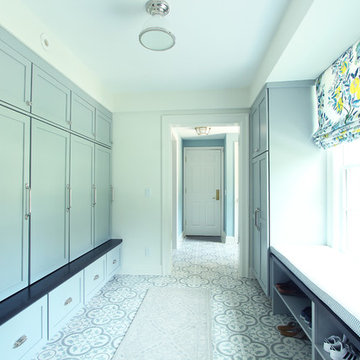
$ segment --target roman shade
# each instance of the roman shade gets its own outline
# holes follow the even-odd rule
[[[346,142],[350,142],[360,137],[360,40],[346,51],[326,70],[316,79],[316,89],[318,112],[318,119],[319,127],[313,135],[313,139],[316,145],[325,149]]]

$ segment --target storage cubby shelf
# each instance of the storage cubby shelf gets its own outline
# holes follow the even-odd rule
[[[300,318],[301,311],[307,306],[311,306],[311,302],[307,297],[303,297],[288,295],[282,295],[274,285],[274,290],[289,310],[292,315],[296,320],[303,330],[309,339],[311,339],[311,330],[307,324]]]

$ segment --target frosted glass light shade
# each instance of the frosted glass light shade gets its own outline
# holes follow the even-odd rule
[[[157,27],[150,27],[145,29],[140,33],[139,38],[140,43],[146,48],[151,50],[158,51],[162,51],[167,50],[171,48],[175,45],[175,38],[173,34],[167,30],[163,28]]]

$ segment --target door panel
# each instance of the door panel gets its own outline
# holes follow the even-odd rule
[[[80,97],[72,92],[71,97],[71,129],[76,132],[83,135],[93,139],[95,138],[95,108]]]
[[[70,230],[70,259],[71,261],[92,249],[94,245],[93,226],[93,212],[92,199],[94,179],[94,144],[77,136],[71,135],[71,174],[70,185],[71,189]]]
[[[251,120],[250,124],[251,128],[251,152],[253,157],[257,155],[259,153],[260,149],[260,140],[259,136],[260,132],[260,125],[259,110],[257,106],[252,113],[251,116]]]
[[[0,176],[0,189],[1,193],[0,210],[0,216],[2,220],[0,231],[0,248],[1,246],[0,259],[1,268],[0,275],[0,301],[28,285],[28,227],[29,219],[25,221],[25,215],[29,193],[25,188],[26,184],[29,184],[29,164],[30,142],[30,119],[18,113],[4,108],[0,108],[0,119],[1,123],[0,142],[0,165],[2,172],[5,176]]]
[[[221,180],[221,150],[217,149],[188,149],[185,149],[185,233],[189,235],[221,236],[221,202],[220,198]],[[216,199],[217,189],[220,197]]]
[[[36,66],[34,64],[33,69],[32,100],[32,112],[48,120],[68,129],[70,128],[70,90],[54,78]]]
[[[95,247],[110,239],[110,216],[111,194],[111,175],[110,171],[111,167],[111,150],[100,146],[95,145],[95,185],[96,189],[95,221]]]
[[[4,43],[0,41],[0,100],[1,100],[20,108],[24,110],[30,111],[30,101],[31,73],[31,62]]]
[[[66,132],[32,119],[32,171],[31,176],[32,198],[31,233],[31,283],[55,270],[68,262],[68,219],[69,193],[68,189],[69,179],[69,157],[70,135]]]
[[[252,240],[252,266],[254,274],[258,280],[263,289],[266,294],[268,293],[268,250],[269,246],[268,233],[268,154],[264,152],[264,154],[255,158],[252,162],[252,187],[251,196],[252,202],[251,206],[252,216],[251,236]]]
[[[112,120],[106,116],[98,110],[96,112],[96,140],[104,144],[111,146],[112,142]]]

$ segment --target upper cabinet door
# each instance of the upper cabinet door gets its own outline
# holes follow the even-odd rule
[[[1,220],[0,233],[0,262],[2,271],[0,273],[0,301],[27,286],[28,282],[28,228],[29,218],[25,219],[25,212],[28,212],[30,191],[28,187],[29,181],[30,125],[30,118],[5,108],[0,108],[0,121],[1,125],[0,138],[0,165],[3,176],[0,176],[0,216]]]
[[[53,77],[34,65],[33,68],[32,97],[32,112],[35,114],[40,116],[65,128],[70,129],[70,90]]]
[[[267,88],[257,100],[254,104],[252,108],[250,117],[251,121],[251,139],[250,137],[251,145],[251,154],[253,158],[259,155],[268,150],[268,126],[267,103]]]
[[[1,41],[0,42],[0,100],[6,102],[24,110],[30,111],[30,101],[31,79],[31,62],[18,53]]]
[[[111,150],[101,146],[95,145],[95,192],[94,196],[95,212],[95,247],[110,239],[110,218],[111,214],[110,210],[111,204]]]
[[[96,140],[104,144],[111,146],[112,142],[112,119],[108,117],[97,109],[96,114]]]
[[[267,99],[265,95],[261,100],[259,104],[259,129],[260,153],[264,153],[263,152],[268,150],[268,126],[267,105]]]
[[[32,123],[31,158],[31,178],[32,200],[31,225],[30,277],[32,282],[36,281],[68,262],[68,233],[70,200],[69,167],[70,134],[65,131],[33,119]]]
[[[90,138],[95,139],[95,107],[91,105],[86,101],[77,95],[72,91],[71,98],[71,129],[76,132]]]
[[[252,157],[258,155],[260,148],[260,137],[259,139],[260,131],[259,132],[260,127],[259,110],[257,106],[256,106],[251,113],[251,139],[250,137],[251,145],[251,151]]]

